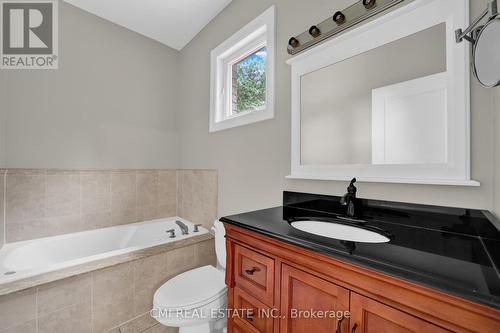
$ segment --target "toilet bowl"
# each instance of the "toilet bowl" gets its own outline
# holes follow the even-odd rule
[[[154,294],[152,316],[163,325],[171,327],[179,327],[179,333],[207,333],[224,332],[226,319],[224,310],[226,306],[227,296],[227,288],[224,281],[226,252],[225,245],[225,232],[223,224],[219,221],[215,221],[212,229],[215,234],[215,244],[217,260],[217,268],[209,265],[190,270],[174,277],[162,285]]]

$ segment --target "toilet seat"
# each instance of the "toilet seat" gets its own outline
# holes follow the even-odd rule
[[[180,310],[189,310],[202,307],[221,297],[225,297],[227,289],[224,280],[224,272],[219,270],[212,266],[208,265],[188,271],[176,276],[165,283],[155,292],[153,302],[155,308],[173,309]]]

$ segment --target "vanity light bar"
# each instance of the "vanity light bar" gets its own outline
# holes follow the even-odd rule
[[[290,38],[288,42],[287,50],[289,54],[294,55],[314,45],[362,22],[369,18],[382,12],[398,4],[408,0],[360,0],[343,10],[335,12],[331,17],[316,25],[311,26],[310,29],[297,36]]]

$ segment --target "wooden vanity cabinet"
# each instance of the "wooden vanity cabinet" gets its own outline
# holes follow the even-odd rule
[[[245,313],[231,316],[228,320],[228,332],[236,333],[411,333],[479,332],[484,333],[500,333],[500,311],[492,308],[363,268],[264,236],[241,228],[226,224],[227,265],[226,270],[226,283],[228,287],[228,305],[233,315],[237,309],[252,309],[251,314]]]

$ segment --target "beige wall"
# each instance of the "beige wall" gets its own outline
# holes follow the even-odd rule
[[[494,155],[496,159],[494,164],[495,176],[495,185],[494,206],[494,210],[499,219],[500,217],[500,87],[497,87],[494,94],[495,98],[495,106],[494,110],[495,114],[495,119],[494,128],[495,138]]]
[[[0,72],[1,127],[0,148],[0,167],[19,168],[168,168],[177,166],[178,156],[178,140],[176,131],[178,60],[178,52],[170,48],[83,11],[60,1],[60,59],[59,70],[13,70]]]
[[[290,173],[290,67],[284,63],[289,57],[286,52],[286,44],[289,37],[305,30],[312,24],[323,20],[327,15],[352,3],[352,0],[316,0],[312,1],[292,0],[257,0],[251,1],[235,0],[219,15],[189,44],[181,51],[180,62],[181,79],[180,100],[180,163],[183,168],[210,168],[219,169],[219,214],[223,215],[281,204],[282,191],[286,189],[339,195],[344,193],[347,184],[343,182],[286,180],[285,176]],[[276,98],[276,117],[272,120],[210,134],[208,132],[209,104],[209,52],[248,22],[268,8],[274,2],[277,8]],[[418,185],[364,183],[358,185],[360,197],[433,204],[493,209],[493,125],[493,113],[491,99],[492,90],[482,89],[473,78],[471,82],[472,116],[472,177],[483,185],[476,188]],[[472,1],[472,15],[476,15],[483,9],[486,0]]]
[[[0,169],[0,250],[4,244],[5,240],[5,232],[4,213],[4,190],[5,178],[6,170],[4,170]]]

